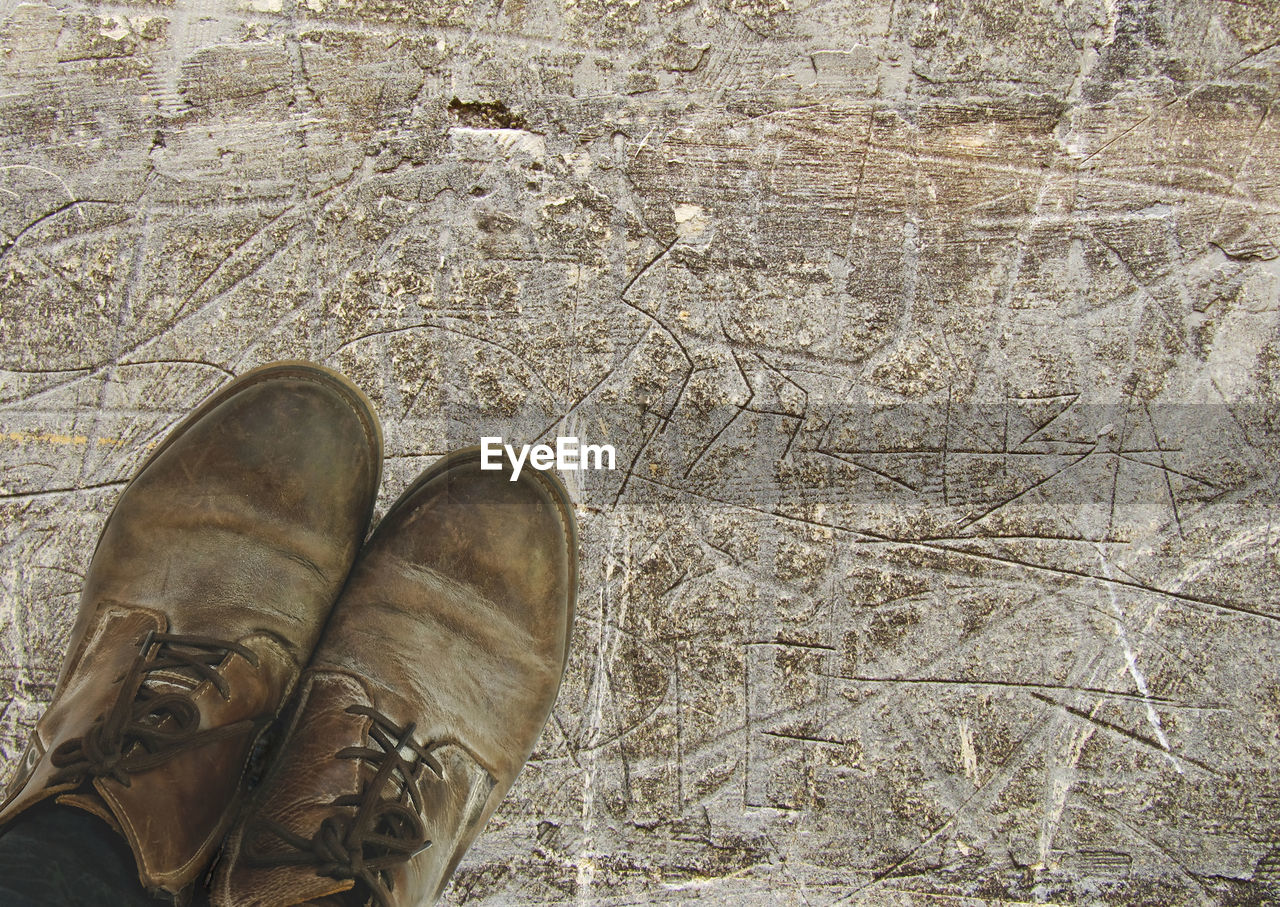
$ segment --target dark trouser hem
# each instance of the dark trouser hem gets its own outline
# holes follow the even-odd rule
[[[149,897],[138,880],[135,862],[127,843],[99,818],[77,808],[40,805],[19,816],[0,836],[0,904],[4,907],[102,907],[107,904],[125,907],[154,907],[165,902]]]

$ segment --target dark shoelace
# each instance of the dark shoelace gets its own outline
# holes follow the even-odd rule
[[[372,719],[369,737],[378,746],[352,746],[337,752],[336,758],[362,761],[377,769],[360,793],[338,796],[330,805],[343,810],[325,818],[313,836],[307,839],[268,819],[256,819],[246,835],[245,859],[249,865],[262,867],[288,865],[313,867],[319,875],[362,883],[379,907],[392,907],[390,871],[430,846],[420,815],[424,807],[420,785],[425,771],[439,779],[443,777],[443,768],[431,753],[438,746],[414,743],[415,722],[401,728],[376,709],[355,705],[345,711]],[[259,847],[264,831],[274,835],[293,849],[285,853],[262,854]]]
[[[219,728],[200,731],[201,714],[189,691],[152,689],[148,684],[155,672],[169,672],[200,682],[209,681],[224,699],[230,699],[230,687],[217,668],[230,653],[238,654],[256,668],[259,660],[254,652],[236,643],[205,636],[186,636],[150,631],[144,639],[134,663],[117,681],[121,688],[109,712],[97,718],[83,736],[60,744],[51,754],[51,762],[57,769],[51,780],[56,784],[91,777],[111,777],[128,788],[131,775],[156,767],[183,751],[240,734],[255,727],[256,721],[247,719]]]

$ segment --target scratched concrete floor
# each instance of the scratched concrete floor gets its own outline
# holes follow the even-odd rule
[[[456,877],[447,902],[911,904],[1256,904],[1280,902],[1280,533],[1273,533],[1280,392],[1280,14],[1268,0],[937,0],[47,0],[0,0],[0,684],[0,755],[11,760],[47,699],[94,538],[120,487],[153,442],[229,375],[274,358],[311,357],[347,371],[377,403],[386,426],[388,497],[443,451],[493,433],[525,441],[559,432],[618,446],[616,472],[572,476],[584,537],[580,612],[565,687],[533,762]]]

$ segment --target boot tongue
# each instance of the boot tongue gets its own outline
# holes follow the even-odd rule
[[[292,905],[375,886],[389,892],[395,904],[413,905],[423,900],[451,862],[458,845],[477,826],[496,781],[464,748],[452,743],[436,747],[414,735],[414,742],[431,757],[412,781],[421,800],[420,810],[404,792],[405,777],[398,771],[379,785],[371,786],[386,750],[383,742],[389,735],[376,717],[367,691],[352,676],[319,672],[308,679],[291,731],[288,772],[268,777],[256,812],[274,821],[250,820],[229,850],[231,867],[218,893],[218,903]],[[404,853],[387,844],[389,824],[383,819],[371,836],[348,835],[363,804],[378,813],[404,816],[393,824],[401,828]],[[421,757],[408,747],[400,747],[401,757],[416,765]],[[288,784],[273,783],[287,774],[294,779]],[[422,850],[422,837],[431,843]]]
[[[182,890],[191,880],[193,866],[206,862],[227,832],[239,794],[239,773],[228,768],[245,764],[263,716],[272,713],[296,675],[296,664],[270,636],[250,636],[233,643],[216,667],[219,682],[192,683],[191,671],[200,676],[214,671],[212,655],[208,672],[194,667],[187,671],[187,658],[179,658],[173,673],[146,672],[154,684],[138,682],[137,664],[141,638],[168,631],[162,614],[117,603],[107,604],[84,647],[93,657],[73,662],[53,706],[41,720],[15,784],[15,793],[0,815],[4,823],[46,797],[102,818],[126,840],[138,865],[140,879],[148,889]],[[171,698],[188,704],[187,715],[195,726],[184,747],[166,751],[164,738],[178,716],[167,703]],[[103,730],[105,719],[128,706],[125,738]],[[158,705],[155,722],[131,708],[138,697]]]
[[[229,655],[219,670],[231,694],[228,698],[212,683],[203,683],[183,693],[199,723],[191,745],[170,755],[164,762],[145,772],[129,776],[127,785],[109,776],[94,779],[94,793],[116,818],[145,876],[161,887],[177,884],[189,862],[213,853],[233,817],[228,807],[238,797],[239,775],[233,768],[246,762],[262,722],[257,717],[283,698],[294,669],[291,659],[268,637],[251,637],[241,640],[256,664],[238,654]]]

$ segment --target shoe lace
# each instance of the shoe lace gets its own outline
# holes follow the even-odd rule
[[[345,709],[350,714],[366,717],[372,721],[368,736],[375,746],[354,746],[341,749],[335,757],[365,762],[376,770],[358,793],[339,796],[329,804],[341,810],[324,818],[311,838],[304,837],[271,820],[258,818],[246,838],[245,858],[248,864],[261,867],[285,865],[312,866],[319,875],[362,882],[378,907],[393,907],[391,870],[431,846],[421,817],[424,807],[421,785],[427,772],[436,779],[443,779],[444,769],[432,754],[439,745],[414,743],[415,722],[401,727],[376,709],[357,705]],[[263,854],[259,849],[263,830],[269,831],[294,849],[283,853]]]
[[[117,682],[121,688],[111,708],[93,722],[84,735],[62,743],[51,754],[51,763],[57,770],[52,777],[53,784],[80,780],[86,777],[111,777],[128,788],[131,775],[154,768],[180,752],[242,733],[256,724],[251,718],[217,728],[200,730],[201,714],[189,691],[151,687],[157,672],[175,673],[200,682],[208,680],[224,699],[230,699],[230,686],[217,668],[231,652],[240,655],[255,667],[259,664],[256,654],[240,644],[205,636],[172,634],[150,631],[141,642],[139,654]]]

